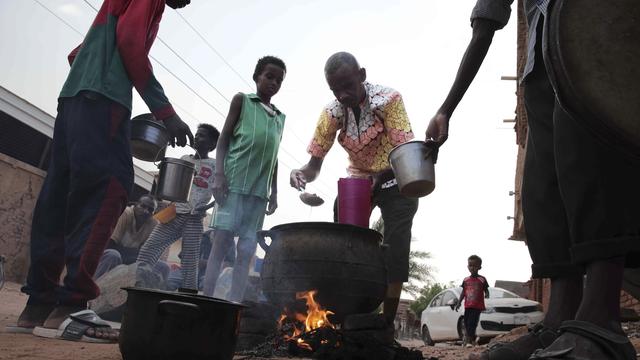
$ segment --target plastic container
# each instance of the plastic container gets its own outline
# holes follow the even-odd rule
[[[349,224],[369,228],[369,221],[371,210],[371,181],[367,179],[355,178],[341,178],[338,182],[338,223]]]

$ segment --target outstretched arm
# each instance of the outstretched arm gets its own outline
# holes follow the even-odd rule
[[[475,77],[490,47],[495,30],[501,26],[495,21],[482,18],[476,18],[472,23],[473,31],[472,37],[463,57],[453,84],[446,99],[430,122],[426,134],[426,140],[429,142],[434,142],[439,146],[443,144],[448,138],[448,127],[450,118]]]
[[[290,177],[290,182],[291,186],[299,190],[304,189],[307,183],[315,180],[319,174],[323,163],[323,158],[311,156],[307,164],[306,164],[299,169],[292,170]]]

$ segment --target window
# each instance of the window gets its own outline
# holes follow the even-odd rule
[[[490,297],[493,298],[519,298],[519,296],[506,290],[493,288],[491,289],[490,290]]]
[[[442,301],[444,294],[440,293],[442,294],[437,295],[432,301],[430,305],[430,307],[435,307],[440,306],[442,305]]]
[[[447,305],[448,306],[452,300],[457,300],[457,298],[455,294],[451,291],[447,291],[444,295],[442,302],[443,307],[445,305]]]

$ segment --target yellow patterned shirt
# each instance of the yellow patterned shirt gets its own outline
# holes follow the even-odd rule
[[[351,109],[334,100],[323,109],[312,140],[307,150],[313,157],[324,158],[334,143],[337,134],[338,142],[347,152],[349,156],[349,166],[347,170],[350,175],[356,177],[366,177],[380,172],[389,169],[388,155],[394,147],[410,140],[414,137],[401,95],[398,91],[390,88],[365,82],[366,95],[364,100],[360,105],[360,113],[359,126]],[[381,119],[374,112],[380,109],[385,119]]]

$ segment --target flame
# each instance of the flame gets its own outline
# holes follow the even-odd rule
[[[307,310],[305,314],[299,312],[293,313],[286,307],[278,322],[279,326],[282,330],[283,325],[288,321],[292,324],[293,330],[291,334],[285,334],[283,338],[287,341],[294,341],[301,348],[312,351],[313,349],[302,337],[303,334],[323,327],[336,328],[329,320],[327,316],[335,314],[333,312],[323,309],[321,305],[315,300],[316,290],[296,293],[296,299],[300,300],[305,299]],[[321,343],[326,344],[328,340],[322,340]]]
[[[327,318],[328,315],[333,315],[334,313],[328,310],[324,310],[315,300],[315,296],[318,292],[314,290],[312,291],[296,293],[296,299],[305,299],[307,307],[307,313],[303,320],[297,319],[304,322],[306,331],[308,332],[318,328],[325,327],[336,328]],[[300,313],[295,315],[301,315]]]

